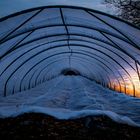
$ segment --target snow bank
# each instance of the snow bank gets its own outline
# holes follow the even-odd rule
[[[8,96],[5,98],[0,98],[0,117],[2,118],[14,116],[25,113],[29,112],[33,112],[44,113],[55,117],[59,119],[71,119],[83,117],[91,115],[91,116],[106,115],[114,121],[131,125],[140,126],[140,110],[139,106],[140,102],[140,99],[131,97],[124,94],[122,94],[106,89],[99,85],[94,82],[80,76],[60,76],[42,84],[35,88],[25,92],[18,93],[14,95]]]
[[[52,116],[58,119],[66,119],[64,120],[80,118],[87,116],[96,116],[103,115],[107,116],[113,120],[117,122],[127,124],[133,126],[139,126],[140,128],[140,125],[136,123],[128,117],[124,116],[121,116],[113,112],[109,111],[93,110],[88,110],[74,111],[66,109],[58,108],[49,108],[34,106],[22,106],[18,107],[12,106],[14,107],[1,107],[0,113],[0,117],[3,118],[11,117],[15,117],[22,114],[27,113],[44,113],[44,114]]]

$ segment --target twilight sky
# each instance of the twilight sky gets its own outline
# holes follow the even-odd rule
[[[35,7],[43,6],[48,5],[73,5],[86,7],[98,10],[109,13],[110,14],[115,14],[117,10],[116,8],[111,5],[105,5],[103,1],[105,0],[0,0],[0,18],[13,13],[27,9],[29,9]]]

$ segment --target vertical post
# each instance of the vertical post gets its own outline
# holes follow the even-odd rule
[[[139,80],[139,85],[140,83],[140,74],[138,66],[138,63],[136,59],[135,62],[135,63],[138,76]]]
[[[140,83],[140,73],[139,72],[137,60],[135,60],[135,63],[138,76],[139,80]]]

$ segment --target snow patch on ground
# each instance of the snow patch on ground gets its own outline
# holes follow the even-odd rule
[[[9,96],[0,98],[0,117],[2,118],[6,117],[15,116],[22,114],[26,112],[35,112],[44,113],[55,117],[59,119],[65,119],[78,118],[90,115],[96,116],[99,115],[106,115],[117,122],[126,123],[130,125],[135,125],[140,126],[140,109],[139,107],[140,103],[140,99],[128,96],[124,94],[115,92],[105,88],[99,85],[94,82],[80,76],[59,76],[38,86],[28,91],[26,91]]]

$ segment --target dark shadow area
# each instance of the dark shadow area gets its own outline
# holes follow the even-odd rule
[[[66,120],[59,120],[53,117],[38,113],[28,113],[12,118],[0,119],[0,137],[6,139],[14,140],[29,139],[38,139],[43,138],[41,139],[58,140],[69,140],[73,139],[82,140],[140,140],[140,128],[136,127],[133,127],[126,124],[120,124],[113,121],[109,118],[106,116],[95,116],[97,117],[89,116],[85,117],[76,119]]]
[[[62,70],[61,74],[67,76],[75,76],[80,75],[80,72],[76,70],[70,69],[65,69],[63,70]]]

